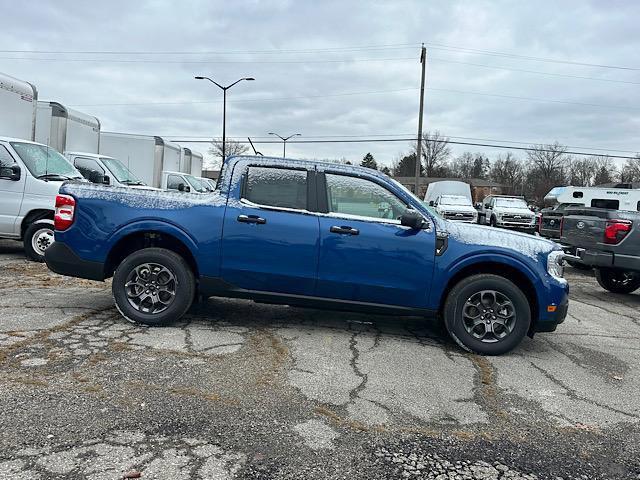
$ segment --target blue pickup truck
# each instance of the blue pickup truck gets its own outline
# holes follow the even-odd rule
[[[216,296],[246,298],[259,302],[398,315],[416,315],[440,318],[453,339],[464,349],[484,354],[500,354],[515,348],[527,334],[554,330],[565,318],[568,306],[568,286],[563,277],[561,248],[553,242],[532,236],[443,220],[402,185],[372,169],[330,163],[241,156],[226,160],[215,192],[199,196],[170,192],[147,191],[69,182],[62,185],[56,201],[55,242],[46,252],[47,267],[60,274],[102,281],[113,276],[112,291],[116,305],[126,319],[149,325],[161,325],[177,321],[197,298]]]

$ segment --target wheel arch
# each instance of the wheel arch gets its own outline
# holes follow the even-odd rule
[[[159,248],[164,248],[174,252],[183,257],[191,269],[196,279],[199,277],[198,265],[195,259],[196,257],[189,245],[189,241],[185,240],[184,236],[176,233],[158,229],[143,229],[122,234],[118,239],[110,250],[106,259],[104,268],[105,278],[111,277],[120,263],[130,254],[141,249],[154,247]]]
[[[525,295],[529,302],[531,313],[531,322],[528,334],[531,336],[535,330],[535,325],[539,317],[540,307],[538,293],[530,276],[514,265],[504,261],[483,259],[479,259],[459,267],[449,279],[443,289],[438,308],[438,312],[442,314],[448,294],[454,286],[462,280],[468,277],[479,274],[491,274],[503,277],[513,282]]]
[[[28,227],[33,223],[40,220],[54,220],[54,211],[46,209],[35,209],[28,212],[22,220],[21,224],[20,235],[20,239],[24,239],[24,235]]]

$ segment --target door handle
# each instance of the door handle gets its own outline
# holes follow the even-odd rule
[[[353,235],[357,235],[359,234],[359,230],[353,228],[348,226],[331,226],[330,228],[330,232],[334,233],[343,234]]]
[[[265,224],[266,224],[266,219],[263,218],[256,215],[240,215],[237,217],[237,221],[243,223]]]

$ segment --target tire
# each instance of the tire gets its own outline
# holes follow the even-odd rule
[[[640,288],[640,272],[616,269],[602,268],[598,268],[595,273],[597,281],[602,288],[611,292],[616,293],[629,294]]]
[[[445,326],[452,339],[465,350],[484,355],[499,355],[510,351],[517,346],[528,332],[531,321],[531,311],[529,303],[523,292],[511,281],[501,276],[490,274],[478,274],[463,279],[452,288],[446,299],[443,312]],[[497,308],[484,301],[492,299],[503,306]],[[497,315],[492,315],[482,322],[482,318],[490,309]],[[503,312],[502,321],[494,323],[495,319],[500,321],[502,316],[497,313]],[[470,317],[476,317],[475,323]],[[480,308],[472,304],[479,304]]]
[[[592,269],[592,267],[583,263],[577,261],[569,260],[564,260],[568,263],[567,264],[576,269],[581,270],[587,271]]]
[[[131,254],[122,261],[115,271],[112,283],[112,292],[117,308],[124,317],[131,322],[154,326],[161,326],[177,321],[184,315],[191,305],[195,296],[196,287],[193,273],[183,257],[170,250],[159,248],[145,248]]]
[[[44,252],[54,241],[54,224],[53,220],[43,219],[30,224],[25,231],[23,239],[24,249],[26,256],[30,259],[37,262],[45,262]]]

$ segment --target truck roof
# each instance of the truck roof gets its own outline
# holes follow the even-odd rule
[[[109,158],[113,159],[115,158],[108,155],[102,154],[90,153],[78,151],[65,151],[64,154],[67,155],[81,155],[86,157],[95,158]]]
[[[47,146],[41,143],[19,138],[7,137],[0,136],[0,141],[9,142],[16,142],[32,144],[44,146],[46,147]],[[53,147],[49,147],[52,148],[53,150]]]

